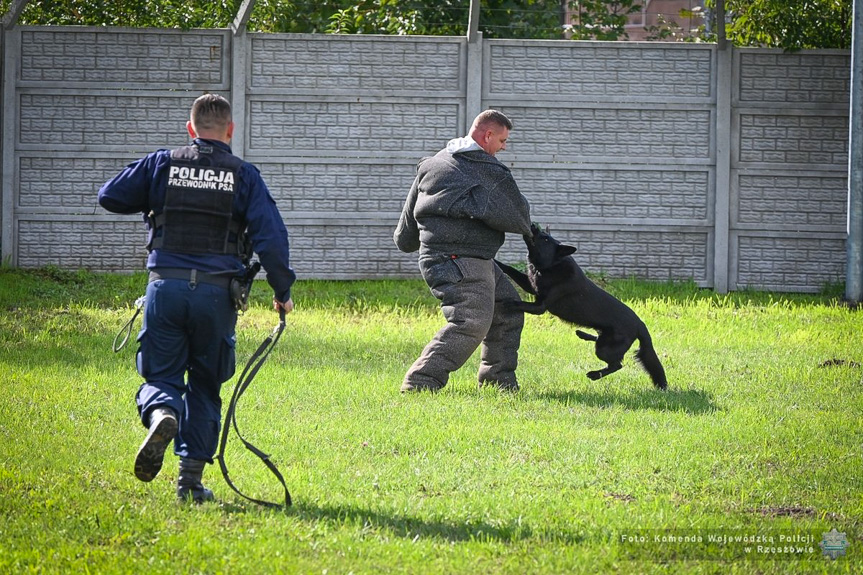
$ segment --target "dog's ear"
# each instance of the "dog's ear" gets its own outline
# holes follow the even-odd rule
[[[547,225],[545,227],[545,232],[546,234],[550,234],[550,227],[551,226]]]
[[[560,244],[557,249],[557,255],[563,257],[568,256],[576,252],[577,248],[573,246],[562,244]]]

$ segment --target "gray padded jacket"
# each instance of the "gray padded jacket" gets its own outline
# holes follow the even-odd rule
[[[493,156],[474,145],[460,148],[453,145],[467,139],[452,140],[449,146],[432,157],[423,158],[418,164],[416,176],[405,203],[394,237],[395,244],[403,252],[413,252],[419,249],[421,254],[446,254],[487,259],[494,257],[504,241],[506,232],[527,235],[531,234],[528,201],[520,192],[508,168]]]

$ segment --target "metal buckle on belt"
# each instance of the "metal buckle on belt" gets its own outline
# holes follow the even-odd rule
[[[193,268],[190,272],[190,280],[188,285],[190,290],[195,290],[197,286],[197,270]]]

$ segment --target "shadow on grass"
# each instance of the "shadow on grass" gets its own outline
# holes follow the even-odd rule
[[[337,526],[345,526],[371,532],[383,530],[394,536],[413,540],[426,539],[434,539],[451,542],[474,541],[495,541],[509,543],[530,539],[537,540],[552,541],[570,545],[585,542],[585,536],[557,530],[553,532],[537,531],[525,524],[514,520],[504,525],[493,525],[480,521],[457,522],[429,520],[406,515],[394,514],[348,505],[324,505],[306,502],[296,502],[286,511],[272,509],[271,513],[282,513],[312,524],[324,522]],[[244,513],[254,509],[266,510],[253,506],[225,503],[221,508],[230,513]]]
[[[671,389],[663,392],[652,389],[646,389],[638,392],[605,390],[599,391],[575,391],[545,392],[537,395],[541,399],[557,401],[567,404],[577,403],[593,407],[603,407],[618,406],[631,410],[652,410],[672,412],[682,412],[695,415],[715,412],[719,410],[709,393],[698,390],[679,390]]]

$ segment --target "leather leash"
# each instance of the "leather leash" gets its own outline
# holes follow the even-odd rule
[[[259,457],[280,482],[284,490],[285,499],[284,508],[292,505],[291,497],[282,475],[269,456],[246,440],[239,431],[236,420],[236,413],[237,403],[279,340],[285,327],[285,310],[280,308],[280,319],[279,323],[270,335],[263,341],[247,363],[236,385],[225,416],[225,425],[222,431],[218,453],[213,458],[217,459],[226,483],[240,496],[254,503],[271,508],[282,508],[282,504],[253,498],[242,493],[231,481],[225,460],[225,453],[229,431],[231,425],[247,449]]]

